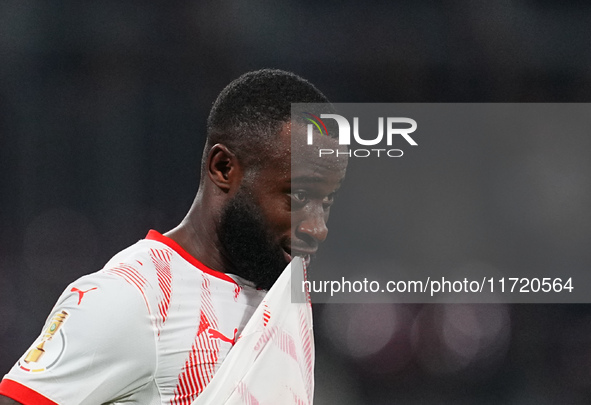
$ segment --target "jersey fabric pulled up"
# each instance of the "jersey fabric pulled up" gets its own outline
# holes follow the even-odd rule
[[[314,347],[312,309],[309,294],[304,282],[306,277],[306,267],[301,257],[295,257],[275,282],[242,332],[238,341],[210,383],[191,405],[312,405],[314,390]]]
[[[207,386],[233,346],[265,294],[237,277],[218,272],[208,268],[190,255],[175,242],[155,231],[150,231],[146,238],[117,254],[100,271],[83,277],[68,286],[55,305],[39,337],[0,383],[0,393],[27,405],[72,405],[95,404],[190,405]]]

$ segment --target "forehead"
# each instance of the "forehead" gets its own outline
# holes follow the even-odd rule
[[[276,179],[288,180],[294,183],[305,183],[314,184],[329,183],[334,186],[341,182],[345,175],[348,159],[345,148],[339,145],[337,140],[326,136],[315,133],[312,146],[307,144],[307,131],[304,125],[292,125],[288,122],[283,127],[277,138],[277,142],[268,155],[269,157],[264,172],[273,172]],[[319,155],[321,149],[332,149],[335,153]],[[340,153],[338,157],[336,152],[337,149]]]

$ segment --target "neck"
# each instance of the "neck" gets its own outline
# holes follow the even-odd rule
[[[212,209],[203,199],[200,194],[198,194],[191,208],[186,216],[179,225],[165,234],[176,242],[192,256],[211,269],[226,273],[228,270],[225,265],[220,252],[216,226],[219,213]]]

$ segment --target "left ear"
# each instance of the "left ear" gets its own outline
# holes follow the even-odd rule
[[[235,154],[229,150],[229,148],[222,144],[216,144],[209,150],[206,168],[208,176],[213,183],[224,192],[226,193],[230,192],[233,188],[238,187],[242,179],[243,175],[242,167]]]

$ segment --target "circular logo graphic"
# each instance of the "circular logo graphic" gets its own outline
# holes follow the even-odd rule
[[[62,328],[69,315],[66,311],[61,311],[54,316],[43,334],[35,342],[26,353],[19,361],[19,367],[26,372],[42,372],[52,367],[61,357],[65,349],[66,343],[65,335]]]

